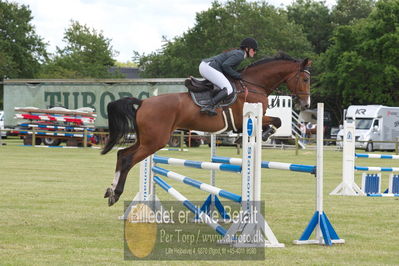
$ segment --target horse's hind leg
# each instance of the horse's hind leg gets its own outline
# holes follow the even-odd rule
[[[113,179],[112,187],[107,188],[106,192],[104,196],[106,199],[108,196],[108,205],[111,206],[118,201],[120,196],[123,192],[127,176],[131,168],[136,164],[166,145],[168,138],[167,133],[166,136],[157,140],[153,140],[149,142],[145,141],[144,144],[140,141],[138,141],[132,146],[128,148],[118,151],[116,167],[114,181]]]
[[[123,191],[125,182],[129,171],[133,165],[129,167],[129,163],[134,156],[140,145],[138,141],[132,146],[118,151],[117,155],[117,159],[115,172],[115,176],[113,180],[111,188],[107,188],[105,193],[104,198],[108,198],[108,205],[111,206],[119,200],[119,198]]]

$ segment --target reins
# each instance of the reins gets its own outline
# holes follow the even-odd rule
[[[267,98],[268,94],[264,92],[260,92],[252,89],[248,89],[244,82],[257,86],[256,84],[249,82],[245,80],[239,80],[240,86],[241,84],[242,89],[237,91],[237,94],[244,93],[245,101],[244,99],[245,103],[249,92],[266,96]],[[267,88],[263,86],[260,88],[262,88],[266,89]]]

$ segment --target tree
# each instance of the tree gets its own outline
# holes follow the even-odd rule
[[[248,3],[244,0],[227,1],[224,6],[216,1],[212,3],[211,8],[196,15],[196,22],[194,27],[190,29],[180,37],[165,41],[161,51],[155,52],[148,55],[140,55],[136,53],[136,57],[140,66],[144,71],[142,75],[146,77],[186,77],[190,75],[199,75],[198,70],[199,62],[203,59],[217,54],[226,49],[238,47],[242,39],[246,37],[253,37],[258,40],[260,51],[257,57],[273,54],[279,50],[283,50],[292,56],[299,57],[312,54],[311,46],[299,26],[289,22],[286,13],[263,2],[254,2]],[[249,63],[244,61],[243,65]]]
[[[0,1],[0,80],[7,78],[35,78],[40,68],[40,64],[47,58],[46,45],[36,33],[34,28],[30,23],[32,19],[31,12],[27,6],[14,3],[10,3],[6,1]],[[3,88],[1,85],[0,90],[0,106],[2,109],[3,101]]]
[[[297,24],[302,26],[307,38],[311,43],[313,47],[315,53],[319,54],[326,51],[330,43],[329,40],[332,34],[334,28],[330,11],[323,1],[318,2],[313,0],[298,0],[288,7],[287,5],[287,13],[289,20],[294,22]]]
[[[315,93],[322,97],[329,99],[330,104],[334,104],[339,111],[352,104],[378,104],[391,105],[395,106],[399,104],[399,53],[396,51],[399,46],[399,30],[397,26],[399,23],[399,2],[395,0],[382,0],[377,3],[375,8],[367,19],[363,19],[351,25],[341,26],[336,29],[333,38],[333,45],[321,57],[318,68],[325,70],[319,75]]]
[[[99,32],[94,29],[90,29],[88,26],[79,24],[78,22],[72,21],[70,26],[65,32],[63,40],[67,45],[63,48],[57,47],[55,56],[47,62],[40,76],[43,78],[102,78],[113,77],[113,75],[107,71],[109,67],[114,66],[115,62],[113,58],[116,54],[111,45],[111,40],[105,37],[102,32]]]
[[[304,31],[307,35],[308,40],[311,42],[315,53],[319,54],[323,59],[323,53],[327,51],[332,43],[332,37],[334,32],[338,26],[343,26],[356,23],[359,19],[366,18],[370,13],[374,5],[373,0],[338,0],[337,5],[330,11],[323,1],[305,0],[298,0],[291,5],[287,7],[287,13],[290,20],[302,26]],[[342,103],[342,99],[335,94],[330,90],[324,90],[318,87],[320,79],[319,74],[323,73],[323,77],[334,74],[329,72],[322,63],[320,63],[319,57],[315,57],[313,61],[312,74],[312,91],[317,93],[312,94],[313,102],[322,101],[326,103],[328,109],[336,111],[336,120],[340,120]]]
[[[363,18],[367,18],[371,12],[371,11],[375,5],[375,0],[338,0],[336,5],[333,9],[331,15],[333,22],[337,25],[346,25],[354,23],[358,20]]]
[[[11,3],[0,1],[0,72],[1,78],[34,78],[40,68],[40,64],[47,58],[46,45],[40,37],[36,33],[34,28],[30,23],[32,19],[31,12],[27,6],[14,3]]]

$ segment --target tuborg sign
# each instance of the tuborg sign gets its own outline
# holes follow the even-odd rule
[[[120,79],[116,80],[4,80],[4,100],[5,122],[5,126],[16,126],[18,121],[13,118],[15,114],[14,107],[35,107],[45,109],[57,106],[63,107],[69,109],[77,109],[83,107],[89,107],[94,109],[97,114],[96,127],[107,127],[107,104],[112,101],[125,97],[135,97],[140,99],[144,99],[152,96],[166,93],[183,92],[187,91],[184,85],[184,79],[145,79],[123,80]]]

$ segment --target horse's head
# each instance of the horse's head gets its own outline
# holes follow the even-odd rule
[[[310,75],[309,68],[312,62],[307,58],[302,61],[298,62],[299,66],[296,72],[291,75],[287,77],[286,83],[288,87],[292,93],[295,98],[299,99],[299,104],[300,102],[301,109],[308,109],[310,106]]]
[[[243,81],[254,90],[259,90],[264,89],[267,95],[269,95],[279,86],[283,83],[286,83],[293,97],[299,99],[301,109],[305,109],[310,107],[310,75],[309,68],[312,62],[307,58],[303,60],[297,60],[282,52],[271,58],[263,58],[253,63],[243,70]]]

